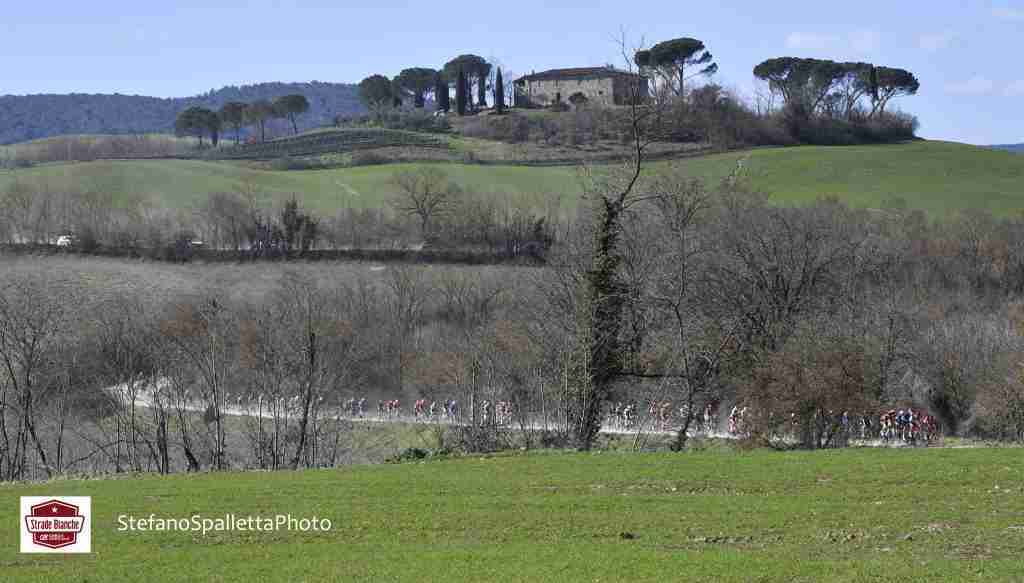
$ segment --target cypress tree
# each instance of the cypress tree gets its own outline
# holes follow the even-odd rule
[[[505,102],[504,90],[502,72],[499,66],[497,70],[495,83],[494,94],[495,107],[498,113],[500,114],[504,112]]]
[[[480,108],[487,108],[486,97],[486,76],[482,71],[477,75],[478,95],[478,104]]]
[[[465,75],[463,71],[459,69],[457,77],[456,95],[457,107],[457,112],[459,116],[463,116],[466,114],[467,102],[467,83]]]
[[[449,86],[447,80],[442,73],[437,75],[435,89],[435,99],[439,110],[447,113],[450,109],[450,105]]]

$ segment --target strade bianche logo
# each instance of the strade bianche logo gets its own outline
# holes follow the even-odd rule
[[[20,497],[21,536],[20,541],[20,553],[91,553],[91,497]]]

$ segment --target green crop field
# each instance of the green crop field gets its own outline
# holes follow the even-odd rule
[[[555,581],[1019,581],[1024,573],[1020,555],[1024,545],[1024,464],[1018,448],[984,449],[864,449],[790,453],[758,451],[673,454],[533,454],[298,472],[143,476],[0,486],[0,572],[4,581]],[[24,495],[92,495],[92,555],[36,556],[17,554],[18,497]],[[229,513],[241,516],[289,514],[296,518],[328,518],[333,526],[329,532],[118,532],[118,516],[177,518],[217,518]]]
[[[918,142],[906,144],[874,146],[773,148],[650,164],[651,173],[674,164],[697,177],[716,181],[737,167],[737,160],[744,159],[744,170],[752,185],[771,194],[781,204],[801,204],[832,194],[858,207],[883,207],[898,197],[910,208],[920,208],[936,218],[969,209],[985,210],[1004,216],[1024,209],[1024,157],[1007,152],[943,142]],[[395,190],[390,181],[395,172],[419,166],[413,163],[324,170],[294,171],[257,170],[233,163],[174,160],[150,161],[106,161],[72,164],[57,164],[0,173],[0,190],[16,179],[44,188],[104,189],[119,195],[146,194],[174,208],[186,208],[201,203],[209,192],[255,187],[277,201],[296,192],[308,207],[327,214],[340,206],[367,207],[381,206]],[[480,193],[513,198],[538,194],[559,194],[567,211],[576,204],[582,188],[577,167],[530,167],[447,164],[443,166],[462,187]]]

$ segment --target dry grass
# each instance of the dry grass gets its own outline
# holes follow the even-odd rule
[[[370,285],[383,287],[390,278],[393,270],[407,267],[366,262],[295,261],[291,262],[221,263],[208,264],[198,263],[182,264],[85,256],[17,256],[0,254],[0,281],[27,274],[44,274],[51,284],[61,287],[73,297],[82,299],[80,306],[86,311],[97,304],[127,297],[138,298],[150,305],[156,306],[195,294],[212,293],[225,294],[229,300],[243,302],[258,301],[276,289],[283,278],[299,276],[316,280],[328,286],[363,282]],[[494,278],[507,278],[506,271],[511,270],[519,274],[528,268],[493,266],[429,266],[429,272],[432,278],[441,278],[452,273],[472,271]]]

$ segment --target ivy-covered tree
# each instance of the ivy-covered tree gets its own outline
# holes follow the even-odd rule
[[[248,106],[245,102],[232,101],[225,104],[221,109],[219,113],[222,121],[234,130],[236,146],[240,143],[240,136],[241,130],[245,123],[245,112]]]
[[[650,49],[638,51],[633,59],[643,72],[659,77],[678,97],[684,95],[685,82],[699,76],[710,76],[717,72],[718,68],[711,53],[707,51],[703,42],[695,38],[683,37],[658,43]],[[689,72],[695,67],[699,67],[696,72]]]
[[[296,120],[297,116],[305,113],[309,110],[310,105],[306,97],[300,94],[294,94],[280,97],[274,100],[273,105],[278,115],[288,119],[291,123],[294,135],[298,133]]]

